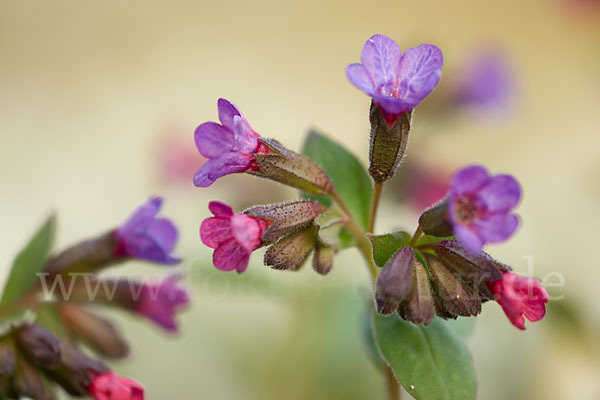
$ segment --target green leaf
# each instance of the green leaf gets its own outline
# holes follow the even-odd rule
[[[429,326],[417,326],[412,323],[401,319],[395,315],[387,317],[376,315],[374,322],[375,334],[380,351],[393,370],[396,376],[405,389],[417,400],[476,400],[477,385],[475,374],[470,354],[464,343],[453,334],[443,320],[435,317]]]
[[[436,243],[445,240],[455,240],[455,236],[442,237],[438,237],[430,235],[423,235],[417,240],[416,245],[417,247],[420,246],[432,243]]]
[[[367,230],[373,188],[371,180],[365,168],[356,157],[339,144],[319,133],[311,131],[308,135],[303,147],[302,152],[325,171],[332,180],[339,194],[346,204],[350,212],[357,222],[363,229]],[[304,196],[318,201],[329,207],[332,202],[330,197],[309,195]]]
[[[373,247],[373,255],[375,263],[378,267],[382,268],[397,250],[408,245],[411,239],[411,235],[408,232],[400,231],[382,235],[366,235],[371,242]]]
[[[22,251],[18,254],[13,263],[9,277],[6,282],[0,303],[0,305],[8,304],[23,295],[35,282],[37,278],[36,273],[41,272],[45,265],[46,260],[51,250],[54,236],[55,226],[55,216],[52,214],[39,229],[30,240]]]
[[[40,324],[50,331],[56,336],[63,339],[68,337],[67,331],[62,318],[59,313],[56,303],[52,302],[44,302],[39,305],[37,314],[36,319],[36,323]]]

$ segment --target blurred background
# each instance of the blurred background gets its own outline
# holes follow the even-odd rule
[[[273,271],[261,265],[261,253],[255,254],[245,275],[217,271],[210,263],[211,252],[199,240],[198,229],[211,199],[225,200],[240,209],[250,205],[296,198],[294,191],[247,176],[228,176],[207,189],[194,188],[191,176],[203,160],[194,147],[193,132],[198,123],[217,119],[216,99],[223,96],[237,104],[255,130],[298,150],[309,127],[321,130],[347,145],[362,161],[367,159],[369,99],[345,80],[345,65],[358,61],[362,45],[374,32],[391,36],[404,49],[423,43],[437,44],[445,55],[443,78],[437,90],[415,111],[415,127],[403,171],[387,188],[377,232],[403,228],[413,231],[419,210],[444,192],[447,175],[465,163],[484,163],[491,171],[515,174],[525,190],[519,212],[524,223],[512,241],[487,249],[521,274],[538,276],[553,296],[546,318],[522,332],[512,327],[497,304],[486,304],[469,341],[478,375],[480,399],[600,399],[600,333],[597,254],[600,190],[600,112],[600,2],[592,0],[420,1],[157,1],[1,0],[0,5],[0,283],[6,278],[12,258],[49,211],[55,210],[59,217],[58,247],[114,227],[153,193],[166,197],[164,213],[180,227],[179,253],[183,258],[194,305],[181,317],[181,335],[171,338],[127,315],[117,315],[118,323],[132,343],[132,357],[114,368],[146,384],[149,399],[383,399],[383,380],[364,347],[361,327],[369,278],[354,249],[342,252],[328,277],[317,276],[308,266],[298,273]],[[475,94],[463,88],[489,73],[498,84],[488,92]],[[477,60],[490,60],[500,70],[491,72]]]

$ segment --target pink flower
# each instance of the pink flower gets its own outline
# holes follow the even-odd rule
[[[102,374],[93,376],[92,381],[88,389],[91,396],[96,400],[144,400],[144,389],[139,383],[127,378],[118,376],[111,371]]]
[[[226,271],[235,270],[239,273],[244,272],[247,267],[250,254],[261,245],[261,237],[271,223],[263,219],[251,217],[247,215],[234,213],[231,207],[221,202],[210,202],[209,209],[215,216],[204,220],[201,225],[200,234],[203,243],[209,247],[215,249],[213,256],[213,262],[216,268]]]
[[[537,279],[522,277],[509,272],[504,272],[503,279],[488,283],[488,286],[494,294],[496,299],[513,325],[522,330],[525,330],[525,324],[524,317],[530,321],[535,322],[543,318],[546,312],[545,305],[549,300],[549,296],[546,290],[542,287]]]

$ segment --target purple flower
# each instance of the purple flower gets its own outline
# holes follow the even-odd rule
[[[514,76],[507,59],[503,53],[493,49],[484,49],[486,50],[476,52],[463,66],[461,76],[450,98],[453,103],[458,106],[481,110],[503,109],[508,107],[515,88],[514,81]]]
[[[213,256],[213,263],[216,268],[225,271],[235,270],[239,273],[244,272],[248,265],[250,254],[262,245],[261,237],[270,225],[269,221],[260,218],[256,218],[243,214],[234,213],[231,207],[221,202],[214,201],[209,203],[209,209],[215,217],[207,218],[202,222],[200,231],[201,239],[206,246],[215,249]]]
[[[485,168],[476,165],[464,168],[458,171],[452,176],[448,196],[448,216],[453,228],[454,234],[464,247],[471,252],[478,253],[487,242],[496,243],[508,239],[518,227],[519,218],[510,212],[518,204],[521,191],[518,183],[511,175],[500,175],[490,176]]]
[[[368,39],[362,50],[361,57],[361,63],[350,64],[346,70],[348,78],[355,86],[373,98],[374,102],[382,108],[389,124],[394,122],[400,114],[414,109],[424,98],[428,96],[438,83],[441,77],[441,70],[443,63],[443,56],[441,50],[434,45],[424,44],[407,50],[403,56],[397,43],[384,35],[377,34]]]
[[[176,228],[170,220],[156,217],[160,209],[162,202],[162,198],[158,197],[154,197],[137,209],[133,214],[116,232],[119,242],[115,255],[119,257],[130,257],[163,264],[173,264],[177,263],[181,260],[171,256],[170,253],[174,250],[177,240],[178,233]]]
[[[218,99],[218,113],[221,124],[206,122],[197,127],[195,134],[195,143],[200,153],[208,159],[196,173],[194,177],[194,184],[199,187],[208,187],[217,179],[223,176],[234,173],[242,173],[248,171],[254,171],[259,169],[254,158],[255,153],[270,153],[266,146],[259,142],[260,135],[255,132],[235,105],[224,99]]]
[[[187,291],[176,285],[179,279],[179,275],[173,275],[156,284],[149,284],[141,286],[139,300],[136,302],[135,311],[149,319],[164,329],[169,332],[177,332],[177,325],[175,319],[175,312],[189,303],[189,297]]]

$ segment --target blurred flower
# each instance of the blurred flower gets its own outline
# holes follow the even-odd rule
[[[144,400],[144,389],[139,383],[127,378],[118,376],[111,371],[110,371],[103,374],[94,376],[89,388],[90,395],[96,400]]]
[[[176,228],[170,220],[156,217],[160,209],[162,202],[162,198],[158,197],[154,197],[137,209],[134,213],[116,232],[119,242],[116,252],[117,256],[131,257],[163,264],[173,264],[178,263],[180,259],[172,257],[170,253],[174,250],[177,240],[178,233]]]
[[[546,311],[545,305],[549,300],[549,296],[546,290],[542,287],[537,279],[522,277],[509,272],[503,272],[503,279],[488,283],[489,288],[494,294],[496,299],[513,325],[522,330],[525,329],[524,317],[533,322],[540,320],[544,317]]]
[[[224,99],[218,99],[218,113],[221,124],[206,122],[197,127],[195,134],[195,142],[200,153],[208,159],[196,173],[194,177],[194,184],[199,187],[208,187],[217,179],[228,174],[259,170],[254,158],[254,153],[266,154],[270,152],[269,148],[259,142],[260,135],[255,132],[235,105]]]
[[[448,215],[454,234],[465,248],[474,253],[478,253],[487,242],[494,243],[506,240],[514,233],[518,226],[520,219],[510,211],[518,204],[520,197],[520,188],[518,183],[511,175],[502,175],[490,176],[485,168],[475,165],[461,169],[452,176],[448,198]]]
[[[400,114],[414,109],[423,99],[429,95],[438,83],[441,77],[441,70],[443,63],[443,56],[441,50],[434,45],[424,44],[417,47],[408,49],[403,56],[397,43],[384,35],[377,34],[368,39],[361,52],[361,63],[350,64],[346,70],[348,79],[358,88],[373,98],[374,103],[381,107],[386,115],[386,120],[391,126]]]
[[[261,245],[261,237],[268,227],[270,222],[260,218],[256,218],[243,214],[235,214],[231,207],[223,203],[214,201],[209,204],[209,209],[215,216],[202,221],[200,233],[203,243],[209,247],[215,249],[213,256],[213,262],[216,268],[226,271],[235,270],[239,273],[244,272],[248,264],[250,253]]]
[[[450,107],[462,107],[478,111],[504,110],[509,106],[515,91],[514,73],[511,69],[505,54],[493,48],[488,47],[472,53],[470,57],[461,68],[461,71],[453,90],[449,96]]]
[[[163,182],[174,183],[184,183],[187,187],[190,179],[207,159],[198,154],[197,150],[190,146],[190,139],[186,130],[185,136],[181,136],[182,128],[175,127],[171,127],[166,130],[158,143],[156,150],[159,176]]]
[[[449,177],[444,168],[438,165],[431,166],[416,162],[403,164],[404,168],[402,186],[402,194],[410,206],[417,212],[421,212],[444,197],[448,191],[449,185]]]
[[[176,332],[178,328],[175,319],[175,311],[189,303],[189,296],[187,291],[177,285],[177,281],[179,280],[179,276],[173,275],[156,284],[143,285],[140,292],[140,296],[136,306],[136,312],[148,318],[164,329],[169,332]]]

